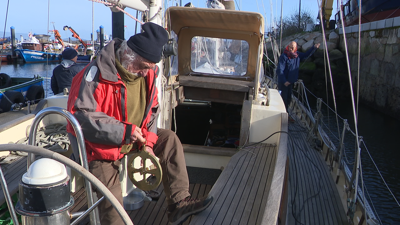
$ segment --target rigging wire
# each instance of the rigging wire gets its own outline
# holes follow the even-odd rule
[[[274,17],[273,10],[270,11],[270,15],[271,19],[270,17],[271,28],[272,26],[274,29],[272,30],[275,30],[275,28],[274,24],[273,19]],[[272,0],[270,0],[270,8],[273,9],[273,4]]]
[[[282,48],[282,42],[283,24],[282,26],[283,22],[283,0],[281,0],[281,8],[280,23],[280,41],[279,50],[283,49]]]
[[[259,9],[258,0],[256,0],[257,9],[259,12]]]
[[[362,197],[364,205],[364,214],[366,218],[367,220],[368,218],[368,216],[366,208],[367,202],[366,203],[365,191],[364,182],[362,166],[361,160],[362,160],[360,155],[360,177],[361,181]],[[361,140],[360,142],[362,143],[363,141]],[[361,152],[361,149],[360,150]]]
[[[237,2],[237,0],[235,0],[236,6],[238,9],[239,12],[240,10],[240,8]]]
[[[329,90],[328,86],[327,69],[327,65],[326,67],[327,63],[326,54],[322,54],[324,55],[324,70],[325,84],[326,98],[327,104],[325,105],[329,105],[329,97],[328,88]],[[328,116],[329,119],[329,110],[327,110]],[[328,127],[329,125],[329,121],[331,120],[328,120]],[[339,133],[339,129],[338,127],[338,131]],[[328,47],[326,46],[325,46],[326,48]]]
[[[117,6],[114,4],[107,2],[106,2],[99,0],[91,0],[89,1],[100,3],[110,7],[114,7],[128,16],[138,22],[142,25],[145,23],[141,21],[134,17],[130,14],[118,6]]]
[[[48,0],[48,13],[47,30],[47,34],[49,34],[49,30],[50,16],[50,0]],[[46,90],[48,90],[48,79],[51,79],[48,74],[48,70],[46,70],[46,79],[47,81],[45,85]],[[49,68],[50,64],[49,66],[49,61],[50,57],[46,57],[46,64]],[[48,97],[48,94],[45,90],[45,97]],[[46,52],[49,52],[49,47],[50,49],[49,45],[46,51]],[[46,53],[48,54],[50,53]]]
[[[398,206],[400,206],[400,205],[393,193],[388,186],[376,164],[371,155],[364,142],[361,142],[361,143],[364,147],[377,170],[381,178],[384,182],[386,187],[389,191],[395,200]],[[348,128],[348,130],[354,137],[355,135],[356,134],[352,132],[350,128]],[[375,213],[376,212],[375,208],[375,207],[372,201],[369,202],[373,204],[371,204],[374,209]],[[377,215],[378,220],[380,221],[379,215],[377,213],[374,214]],[[327,107],[328,109],[334,111],[328,105]],[[336,115],[342,120],[344,119],[339,116],[340,115]],[[317,97],[310,92],[312,96],[313,95],[315,98]],[[305,86],[304,88],[309,92],[309,91]],[[345,159],[346,159],[345,150],[344,152]],[[364,188],[366,188],[365,186]],[[354,165],[354,162],[353,163]],[[364,192],[365,194],[365,191]]]
[[[357,78],[357,88],[356,99],[357,97],[356,104],[356,118],[358,118],[359,106],[359,92],[360,86],[359,88],[360,68],[360,63],[361,57],[360,53],[361,45],[361,18],[362,0],[359,0],[358,3],[359,3],[358,7],[359,11],[358,38],[358,51]],[[363,193],[364,203],[365,205],[365,194],[363,176],[361,159],[361,155],[359,155],[359,163],[360,175]],[[364,207],[364,213],[367,218],[368,216],[366,208],[366,207]],[[348,78],[351,79],[351,76]],[[361,151],[361,147],[360,150],[358,151]],[[358,183],[357,179],[356,182]],[[358,122],[357,120],[357,122],[356,125]]]
[[[93,54],[95,54],[95,49],[94,45],[95,47],[94,38],[94,3],[92,0],[92,32],[91,39],[93,50]],[[85,52],[86,50],[86,49],[84,50]],[[86,56],[86,51],[85,53]]]
[[[400,204],[396,197],[391,190],[386,181],[383,177],[383,176],[380,171],[372,157],[365,143],[363,141],[362,143],[371,160],[373,164],[378,172],[379,176],[380,176],[384,183],[384,184],[389,191],[392,196],[399,207],[400,207]]]
[[[358,174],[357,170],[359,169],[359,149],[360,147],[358,137],[358,124],[357,115],[355,111],[354,91],[352,83],[350,66],[348,52],[347,45],[346,32],[344,28],[343,13],[342,7],[340,7],[340,15],[342,27],[344,44],[345,50],[346,61],[347,65],[349,80],[350,87],[351,99],[353,114],[355,126],[356,140],[356,152],[355,152],[357,159],[356,158],[357,163],[354,165],[351,180],[350,178],[351,183],[355,180],[353,179],[358,179]],[[357,190],[358,182],[356,180],[355,184],[356,184],[354,199],[354,203],[356,201],[357,195]],[[351,185],[350,188],[352,188]]]
[[[265,8],[264,1],[261,1],[262,3],[264,13],[265,17],[264,16],[265,22],[264,28],[267,24],[267,16]],[[264,31],[265,33],[265,28]]]
[[[4,48],[4,43],[5,33],[7,21],[8,15],[9,4],[9,0],[7,1],[6,14],[5,23],[4,27],[3,36],[3,44],[2,44]]]
[[[264,4],[264,1],[261,1],[263,7],[264,15],[265,15],[264,18],[265,22],[264,27],[266,27],[267,23],[267,16]],[[256,0],[257,8],[258,12],[260,12],[259,7],[258,0]]]
[[[349,127],[348,129],[351,133],[352,134],[355,136],[356,135],[352,132],[351,131]],[[347,158],[345,154],[345,150],[344,153],[344,157],[347,162]],[[391,192],[393,197],[395,198],[393,194],[387,185],[386,185],[389,190]],[[374,163],[375,165],[377,170],[378,170],[379,174],[380,173],[376,165],[374,161]],[[375,206],[373,204],[372,200],[371,202],[373,206],[374,208]],[[373,159],[371,155],[370,157],[373,162]],[[343,120],[339,115],[338,117]],[[368,154],[369,154],[368,148],[367,150]],[[384,180],[382,176],[380,177]],[[394,200],[398,203],[396,199]],[[346,163],[350,164],[349,162]],[[386,181],[384,181],[385,183],[386,184]],[[379,216],[378,219],[380,220]],[[334,111],[331,109],[330,109],[330,110]],[[398,205],[400,206],[399,203]],[[314,97],[316,97],[315,95]],[[327,107],[329,107],[328,105]],[[377,213],[376,215],[378,215]]]
[[[383,224],[379,216],[374,204],[373,203],[371,196],[370,195],[368,191],[368,189],[366,186],[366,192],[368,196],[369,200],[370,203],[371,201],[372,205],[371,203],[374,212],[377,217],[379,221],[379,224]]]
[[[347,130],[351,132],[350,133],[357,137],[358,136],[358,132],[355,133],[350,129]],[[390,191],[396,202],[399,206],[400,206],[400,205],[397,200],[394,196],[392,192]],[[376,165],[374,161],[374,164],[376,168],[381,176],[382,180],[383,178]],[[344,158],[347,159],[346,155],[346,151],[343,151],[344,155]],[[386,182],[385,180],[385,184],[389,190],[390,190],[386,183]],[[336,114],[339,118],[340,116],[337,115],[337,112]],[[349,60],[348,61],[348,57],[347,60],[347,64]],[[373,160],[371,156],[369,157]],[[370,153],[367,150],[368,154]],[[347,46],[345,49],[347,50]],[[353,103],[354,105],[354,101],[353,99]],[[354,107],[353,105],[353,109],[354,111]],[[358,117],[358,113],[356,116]],[[343,16],[340,17],[343,18]],[[330,56],[328,55],[327,55],[328,57]],[[342,23],[343,25],[343,20]],[[347,58],[348,56],[346,55]],[[358,106],[358,101],[357,104]],[[357,110],[358,112],[358,107]],[[342,11],[341,13],[343,13]],[[329,60],[328,61],[329,63]],[[351,75],[350,76],[351,78]],[[328,107],[329,109],[329,106]],[[354,162],[353,163],[354,165]]]
[[[317,2],[319,6],[319,17],[320,17],[323,39],[323,45],[325,49],[325,53],[327,58],[328,68],[330,81],[331,85],[331,89],[333,98],[333,101],[335,109],[335,113],[337,116],[337,106],[336,102],[334,86],[332,77],[332,73],[331,68],[330,61],[327,44],[326,43],[326,39],[325,28],[324,30],[325,25],[323,24],[322,7],[322,2],[321,0],[317,0]],[[340,136],[339,124],[338,123],[338,119],[336,116],[336,121],[338,129],[338,135]]]
[[[361,17],[362,1],[360,0],[359,3],[359,7],[358,5],[359,10],[358,33],[358,62],[357,67],[358,65],[357,72],[358,72],[357,75],[357,111],[356,109],[357,114],[357,118],[358,118],[358,114],[359,110],[358,105],[359,107],[359,95],[360,85],[359,87],[360,79],[360,66],[361,56],[360,52],[361,46]]]

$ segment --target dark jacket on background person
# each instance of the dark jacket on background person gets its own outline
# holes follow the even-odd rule
[[[70,89],[73,77],[78,73],[84,68],[84,66],[76,64],[74,61],[65,59],[53,70],[53,74],[51,80],[51,88],[54,94],[55,95],[63,92],[64,88],[66,88]]]
[[[305,53],[301,52],[297,52],[298,56],[299,57],[295,58],[290,59],[285,53],[281,54],[277,68],[278,82],[279,83],[283,84],[287,81],[292,84],[296,82],[298,79],[300,62],[301,60],[306,58],[311,55],[314,49],[316,49],[314,46],[311,48],[306,52]]]
[[[127,93],[126,86],[122,80],[115,66],[115,52],[123,41],[120,39],[116,38],[106,45],[96,59],[91,62],[85,69],[80,72],[73,78],[72,85],[74,88],[70,91],[67,108],[75,117],[80,123],[85,140],[88,162],[96,160],[114,161],[122,158],[124,154],[120,152],[122,145],[129,144],[131,135],[137,125],[128,122],[127,100]],[[142,124],[138,124],[147,142],[147,146],[153,147],[158,140],[156,119],[159,114],[157,96],[157,91],[155,82],[156,76],[154,70],[150,70],[145,78],[147,92],[146,97],[146,108]],[[68,123],[67,130],[69,133],[74,134],[72,126]]]

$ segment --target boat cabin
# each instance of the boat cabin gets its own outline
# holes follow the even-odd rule
[[[248,12],[244,13],[230,10],[200,9],[194,8],[171,7],[166,11],[166,20],[171,36],[177,44],[177,55],[171,57],[169,63],[171,67],[168,73],[169,84],[176,88],[176,97],[177,103],[175,120],[171,121],[176,126],[178,135],[184,144],[234,147],[244,143],[249,127],[249,115],[243,112],[243,103],[255,100],[259,93],[260,83],[263,79],[263,71],[261,62],[262,56],[263,32],[264,28],[263,19],[260,14]]]
[[[34,50],[38,51],[42,51],[42,44],[38,43],[28,42],[24,42],[26,43],[21,43],[22,49]]]
[[[209,208],[192,219],[190,224],[277,224],[278,218],[284,221],[285,195],[284,189],[287,176],[287,144],[285,135],[280,135],[279,131],[287,131],[287,113],[282,100],[277,90],[269,89],[265,83],[262,62],[263,52],[264,28],[263,17],[258,13],[228,10],[179,7],[170,7],[166,12],[165,19],[167,28],[170,33],[171,43],[176,43],[175,49],[177,54],[165,60],[165,75],[169,88],[164,88],[163,109],[161,122],[168,128],[175,130],[184,147],[187,166],[223,170],[209,194],[214,197],[214,201]]]

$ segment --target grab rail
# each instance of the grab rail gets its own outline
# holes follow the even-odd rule
[[[46,115],[53,114],[58,114],[64,117],[69,121],[73,128],[77,138],[79,154],[82,166],[89,171],[89,167],[88,165],[85,145],[84,138],[81,127],[79,123],[73,115],[68,111],[62,108],[58,107],[48,107],[38,112],[33,121],[31,127],[29,134],[29,140],[28,144],[34,146],[36,145],[36,135],[38,127],[40,122]],[[90,182],[85,178],[86,192],[88,203],[89,209],[94,203],[92,192],[92,186]],[[35,155],[29,152],[27,159],[27,170],[30,166],[35,160]],[[91,224],[96,224],[96,219],[98,214],[98,210],[94,210],[90,215]]]
[[[294,89],[293,101],[291,105],[293,108],[294,104],[301,105],[307,105],[309,109],[303,109],[309,111],[307,114],[313,122],[313,128],[319,127],[318,129],[313,131],[314,136],[318,130],[318,132],[327,147],[328,147],[325,159],[326,162],[330,154],[331,156],[330,165],[331,169],[333,168],[335,163],[333,155],[341,160],[337,162],[342,164],[338,166],[336,181],[339,179],[339,171],[342,165],[345,171],[345,178],[350,184],[349,188],[353,188],[357,189],[357,198],[362,206],[366,211],[367,217],[376,220],[380,218],[376,211],[372,210],[370,203],[373,207],[373,202],[366,201],[364,197],[364,191],[360,189],[357,184],[358,180],[352,181],[351,177],[356,175],[357,168],[350,172],[349,164],[347,158],[344,144],[344,140],[347,132],[355,137],[355,133],[351,131],[346,120],[337,115],[328,105],[306,88],[303,82],[300,79],[297,83],[299,89]],[[336,137],[333,133],[330,135],[324,132],[331,129],[323,129],[329,127],[324,122],[322,112],[321,103],[328,107],[328,119],[330,111],[343,123],[342,132],[340,134],[340,127],[341,123],[337,122],[338,133]],[[314,116],[308,100],[307,93],[316,98],[317,102],[317,106]],[[354,158],[360,158],[359,151],[355,151],[359,154]],[[336,138],[335,143],[333,143],[332,137]],[[354,164],[355,168],[359,164]]]

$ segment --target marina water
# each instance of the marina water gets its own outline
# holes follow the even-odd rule
[[[400,201],[400,187],[399,183],[400,177],[400,168],[399,164],[400,154],[399,142],[400,134],[400,121],[385,115],[368,107],[360,105],[358,118],[358,133],[363,139],[374,162],[365,157],[368,153],[362,151],[362,165],[364,181],[368,186],[368,191],[373,203],[374,208],[378,213],[383,224],[400,224],[400,208],[386,188],[376,169],[374,163],[379,169],[381,174],[387,183],[399,203]],[[10,64],[2,63],[0,69],[0,73],[5,73],[12,77],[32,77],[35,75],[39,75],[44,78],[44,88],[47,97],[53,95],[50,86],[50,81],[53,69],[59,64],[55,63],[48,64],[44,63],[34,64]],[[353,117],[350,102],[348,104],[338,101],[338,111],[340,116],[348,120],[352,130],[354,130],[353,125]]]

